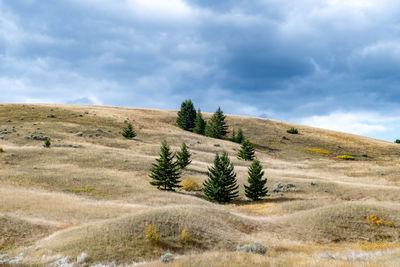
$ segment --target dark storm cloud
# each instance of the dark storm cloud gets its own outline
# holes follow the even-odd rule
[[[400,91],[398,87],[400,61],[399,18],[400,4],[394,1],[340,1],[336,0],[316,1],[305,0],[293,1],[261,0],[252,1],[164,0],[65,0],[52,3],[34,0],[0,2],[0,102],[42,102],[102,104],[177,109],[181,100],[189,97],[205,111],[214,111],[219,104],[229,113],[270,117],[322,126],[326,120],[336,120],[338,129],[357,131],[340,125],[340,116],[347,119],[349,125],[354,122],[354,117],[345,114],[358,113],[363,119],[358,133],[377,136],[396,122],[399,117],[391,116],[384,125],[376,125],[378,120],[369,118],[381,118],[399,111]]]

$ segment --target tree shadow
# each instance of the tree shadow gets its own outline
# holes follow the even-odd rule
[[[299,200],[304,200],[304,198],[293,197],[277,196],[279,197],[268,198],[256,201],[240,199],[233,202],[232,203],[234,204],[243,206],[253,204],[259,204],[274,203],[278,203],[294,201]]]
[[[254,204],[278,203],[300,200],[305,200],[305,198],[293,197],[279,196],[275,196],[273,197],[272,197],[256,201],[245,199],[241,199],[233,200],[232,202],[228,203],[215,203],[220,205],[233,204],[241,206],[249,205]],[[190,192],[182,191],[175,191],[175,193],[182,195],[194,197],[199,198],[197,199],[207,200],[203,194],[199,191]]]

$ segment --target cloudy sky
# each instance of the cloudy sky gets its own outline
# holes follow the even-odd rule
[[[93,104],[169,109],[178,109],[183,99],[190,98],[204,111],[213,112],[220,105],[226,113],[264,117],[349,132],[392,141],[400,136],[400,2],[387,0],[252,0],[219,1],[205,0],[62,0],[54,1],[32,0],[0,0],[0,102],[25,103],[60,103]]]

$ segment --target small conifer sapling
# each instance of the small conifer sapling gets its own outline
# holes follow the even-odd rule
[[[48,137],[44,142],[43,147],[48,148],[50,148],[51,144],[50,140]]]
[[[132,138],[136,137],[136,134],[133,128],[132,124],[129,123],[123,130],[122,134],[125,138],[130,139],[134,139]]]
[[[241,149],[239,150],[238,154],[238,158],[250,161],[254,159],[255,151],[254,147],[253,146],[248,139],[245,139],[242,143]]]
[[[187,167],[191,162],[191,154],[188,149],[186,144],[182,142],[181,151],[177,153],[177,161],[181,169],[183,169]]]

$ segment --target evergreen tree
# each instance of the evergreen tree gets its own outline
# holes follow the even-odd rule
[[[193,132],[199,134],[204,135],[205,131],[206,123],[202,116],[200,109],[199,109],[196,115],[195,122],[195,127],[193,128]]]
[[[181,169],[183,169],[188,166],[191,162],[191,154],[187,148],[187,146],[184,142],[183,144],[182,142],[181,151],[177,153],[177,159],[178,165],[179,165]]]
[[[228,132],[227,130],[228,128],[225,121],[226,116],[224,115],[222,110],[218,107],[217,111],[216,111],[206,125],[205,134],[207,136],[220,139],[225,136]]]
[[[136,134],[133,128],[132,124],[129,123],[123,130],[122,134],[125,138],[130,139],[134,139],[132,138],[136,137]]]
[[[171,191],[175,191],[174,187],[175,188],[182,187],[178,184],[180,183],[179,177],[180,179],[180,167],[177,161],[174,160],[175,153],[172,153],[169,146],[166,141],[163,141],[161,148],[160,155],[159,153],[160,158],[156,160],[158,162],[152,164],[151,173],[149,176],[154,180],[149,183],[152,185],[157,186],[158,189],[163,190]]]
[[[203,184],[203,191],[205,195],[207,200],[214,202],[222,203],[226,203],[231,202],[234,198],[238,197],[238,187],[236,179],[236,175],[234,172],[234,167],[231,163],[226,152],[223,152],[221,156],[217,153],[214,160],[214,166],[208,168],[208,173],[207,171],[208,178]]]
[[[236,134],[235,129],[233,129],[232,134],[232,136],[230,140],[233,142],[236,142]]]
[[[265,186],[267,182],[267,179],[262,179],[264,172],[260,163],[258,159],[255,159],[252,163],[248,170],[248,176],[249,174],[248,181],[249,185],[248,186],[244,185],[245,189],[245,193],[246,197],[255,201],[260,200],[260,198],[264,197],[268,194],[268,190],[266,186]]]
[[[191,100],[189,99],[190,100],[185,100],[181,105],[181,109],[178,113],[177,121],[176,121],[179,127],[185,130],[191,131],[195,126],[196,112],[196,111],[193,104]]]
[[[248,139],[245,139],[242,143],[242,145],[240,150],[238,153],[238,158],[244,159],[245,160],[249,160],[249,161],[254,159],[255,150],[253,146]]]
[[[242,129],[240,127],[237,134],[236,135],[235,130],[233,130],[232,135],[231,141],[241,144],[244,140],[245,139],[243,133]]]
[[[240,144],[245,140],[242,129],[240,127],[237,134],[235,141],[236,139],[236,142]]]

